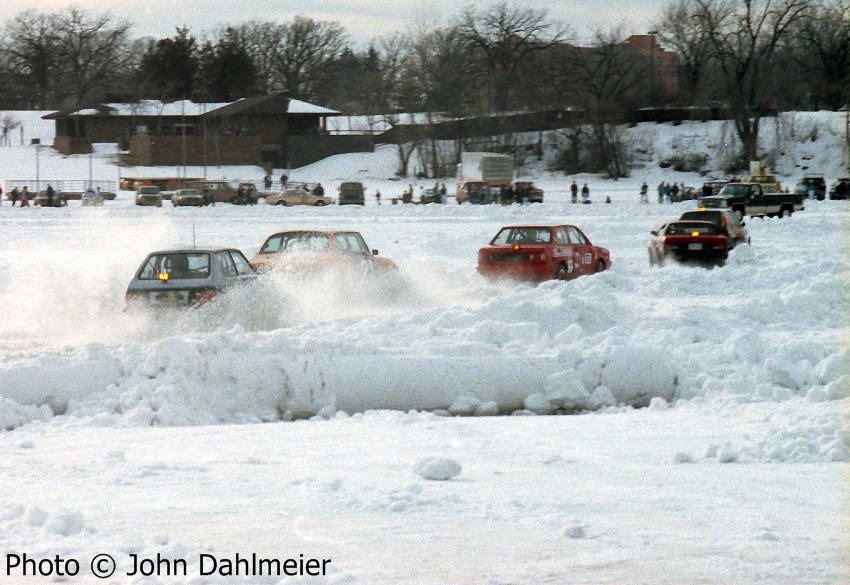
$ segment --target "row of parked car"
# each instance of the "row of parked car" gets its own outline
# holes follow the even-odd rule
[[[324,230],[284,230],[268,236],[255,256],[249,260],[239,249],[226,247],[159,250],[151,253],[143,260],[128,286],[125,297],[128,308],[144,307],[157,309],[200,305],[210,301],[227,289],[254,280],[262,273],[275,271],[299,275],[330,269],[346,274],[362,274],[385,275],[397,270],[396,264],[388,258],[379,256],[378,250],[369,248],[359,232]],[[578,227],[571,225],[517,225],[503,227],[489,243],[478,251],[478,273],[490,278],[508,278],[535,281],[554,279],[565,280],[610,269],[611,263],[608,249],[593,244]]]
[[[238,205],[255,204],[262,198],[267,204],[287,206],[302,205],[321,207],[335,203],[334,199],[326,195],[321,183],[289,182],[280,191],[260,191],[253,182],[240,182],[235,187],[226,181],[189,181],[181,188],[174,191],[163,190],[154,185],[141,185],[137,187],[134,200],[136,205],[161,207],[164,201],[170,201],[173,206],[203,206],[218,203],[229,203]],[[340,205],[352,204],[365,205],[365,189],[362,183],[351,181],[340,184],[338,201]]]
[[[850,177],[842,177],[836,180],[828,190],[827,185],[824,175],[820,174],[807,174],[800,179],[795,187],[794,192],[805,196],[819,200],[824,200],[828,196],[830,200],[846,200],[850,194]]]

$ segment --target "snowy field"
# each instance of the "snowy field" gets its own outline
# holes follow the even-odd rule
[[[137,208],[127,192],[101,207],[0,209],[0,470],[0,583],[142,583],[695,584],[836,585],[850,583],[850,202],[812,201],[789,219],[746,219],[753,245],[737,248],[724,267],[649,266],[646,248],[649,232],[695,204],[639,205],[638,185],[672,179],[699,186],[699,177],[654,167],[617,182],[588,177],[593,205],[570,205],[567,178],[539,170],[529,176],[546,191],[546,203],[530,206],[387,205],[408,184],[392,180],[393,151],[383,148],[373,154],[336,157],[290,173],[294,180],[320,180],[331,192],[344,179],[361,179],[369,195],[366,207],[297,208],[216,206],[204,208]],[[191,245],[233,245],[250,257],[273,230],[308,227],[354,229],[401,268],[399,279],[343,281],[330,275],[309,281],[270,277],[198,311],[165,319],[124,314],[123,291],[143,257],[154,249]],[[490,283],[476,275],[476,252],[505,223],[576,223],[595,244],[611,249],[612,270],[570,282]],[[109,157],[62,157],[42,148],[38,162],[41,177],[114,179],[134,173],[109,164]],[[34,177],[35,146],[0,147],[0,180]],[[252,555],[308,568],[302,574],[245,576]],[[826,155],[824,139],[812,155],[801,149],[786,154],[786,182],[804,173],[798,163]],[[261,178],[259,168],[209,169],[209,178]],[[117,572],[104,582],[92,575],[92,559],[112,556]],[[50,577],[23,575],[23,554]],[[645,141],[661,143],[659,125]]]

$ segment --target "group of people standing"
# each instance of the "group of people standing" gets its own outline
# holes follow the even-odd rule
[[[570,188],[571,196],[571,203],[577,203],[578,201],[579,188],[577,182],[574,180],[571,184]],[[581,193],[582,203],[590,203],[590,191],[586,182],[581,189]]]
[[[680,185],[674,182],[672,184],[665,182],[660,182],[657,188],[658,200],[659,205],[665,203],[665,201],[671,203],[681,201],[681,197],[685,191],[685,187],[684,182]]]
[[[9,192],[8,198],[13,208],[18,202],[20,207],[30,207],[29,203],[31,196],[27,186],[23,186],[20,190],[16,187]],[[3,190],[0,187],[0,201],[2,201]]]

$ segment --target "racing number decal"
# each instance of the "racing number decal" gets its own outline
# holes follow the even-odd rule
[[[571,257],[567,259],[567,269],[568,273],[572,273],[574,269],[574,261],[572,257]]]
[[[585,253],[583,261],[584,264],[588,264],[588,265],[592,263],[592,254],[588,252],[589,253]]]

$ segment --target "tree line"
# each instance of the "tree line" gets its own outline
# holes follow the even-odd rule
[[[7,21],[0,32],[0,109],[57,109],[90,105],[98,102],[149,99],[221,102],[286,90],[289,96],[354,115],[372,115],[393,123],[400,112],[419,112],[431,118],[473,116],[497,112],[582,108],[592,122],[588,128],[567,129],[569,142],[577,148],[562,152],[563,164],[622,175],[625,170],[616,125],[626,112],[649,106],[699,106],[716,103],[727,109],[741,143],[740,162],[755,158],[760,119],[772,110],[838,109],[850,103],[850,0],[671,0],[656,17],[651,35],[666,49],[678,53],[677,80],[660,86],[654,55],[629,43],[622,24],[583,32],[549,18],[547,12],[501,2],[486,8],[464,8],[450,22],[420,26],[415,34],[396,33],[373,40],[365,49],[356,49],[345,29],[335,22],[296,16],[289,22],[248,22],[230,25],[202,38],[179,26],[170,38],[132,38],[131,24],[73,7],[57,12],[24,11]]]

